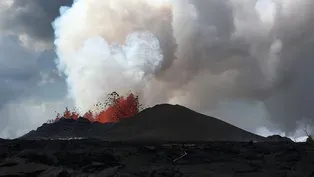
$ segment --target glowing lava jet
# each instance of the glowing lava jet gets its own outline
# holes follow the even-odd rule
[[[104,105],[100,104],[94,105],[100,108],[103,107],[103,111],[102,109],[99,113],[94,113],[91,111],[89,111],[82,116],[92,122],[96,121],[101,123],[116,122],[124,118],[132,117],[140,111],[141,107],[139,103],[138,96],[136,96],[132,93],[129,94],[126,98],[122,96],[119,96],[116,92],[112,92],[114,93],[109,94],[107,100]],[[77,120],[81,116],[75,111],[71,112],[67,107],[66,109],[62,116],[59,113],[56,118],[53,122],[55,122],[59,121],[61,117],[71,119]]]

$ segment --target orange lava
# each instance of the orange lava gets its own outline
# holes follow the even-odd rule
[[[49,122],[55,122],[59,121],[62,117],[64,118],[77,120],[80,116],[81,117],[85,118],[92,122],[108,123],[109,122],[117,122],[124,118],[132,117],[140,111],[140,106],[138,101],[138,97],[133,94],[134,93],[129,94],[126,98],[122,96],[119,96],[117,93],[113,92],[113,93],[109,95],[109,99],[107,100],[105,104],[108,107],[97,114],[94,114],[94,113],[90,111],[86,112],[83,116],[80,115],[75,111],[72,112],[67,108],[61,117],[59,113],[55,120]],[[100,105],[102,104],[95,105],[99,107],[102,106]]]

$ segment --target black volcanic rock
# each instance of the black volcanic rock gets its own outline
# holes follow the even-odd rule
[[[161,143],[117,142],[108,142],[94,139],[74,140],[39,140],[31,141],[18,139],[16,140],[8,140],[0,143],[0,153],[7,154],[4,156],[0,156],[0,177],[27,176],[33,177],[38,176],[46,177],[47,176],[56,177],[54,176],[89,177],[93,176],[98,177],[144,177],[148,176],[155,177],[206,177],[210,176],[217,177],[278,177],[312,177],[314,174],[314,146],[307,143],[263,142],[213,142],[185,143],[177,143],[165,144]]]
[[[246,131],[227,123],[213,117],[207,116],[196,112],[182,106],[176,105],[162,104],[144,110],[138,114],[131,118],[125,119],[122,120],[106,133],[105,140],[135,141],[208,141],[260,141],[265,140],[265,138]]]

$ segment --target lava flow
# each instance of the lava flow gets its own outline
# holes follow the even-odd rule
[[[94,105],[99,108],[103,107],[103,110],[96,114],[91,111],[86,112],[82,117],[79,113],[75,111],[71,112],[67,107],[66,109],[62,116],[58,114],[55,120],[49,122],[55,122],[59,121],[61,117],[65,118],[68,119],[72,119],[76,120],[80,117],[86,118],[87,119],[92,122],[96,121],[101,123],[116,122],[120,121],[121,119],[131,117],[138,113],[140,110],[141,105],[139,103],[138,96],[136,96],[132,93],[130,93],[125,99],[123,96],[119,96],[116,92],[114,92],[110,94],[109,93],[108,98],[105,102],[105,104],[100,104]]]

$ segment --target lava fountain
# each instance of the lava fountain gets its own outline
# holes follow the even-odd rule
[[[132,93],[131,93],[125,97],[118,94],[118,93],[114,92],[110,94],[109,94],[107,99],[102,105],[101,103],[94,105],[99,109],[101,109],[97,112],[87,111],[89,112],[87,112],[81,116],[78,112],[79,111],[73,111],[71,112],[67,107],[62,116],[58,114],[55,120],[49,122],[56,122],[63,118],[76,120],[80,117],[86,118],[87,119],[91,122],[98,122],[102,123],[117,122],[125,118],[131,117],[135,115],[141,110],[141,106],[139,102],[138,96],[136,96]]]

